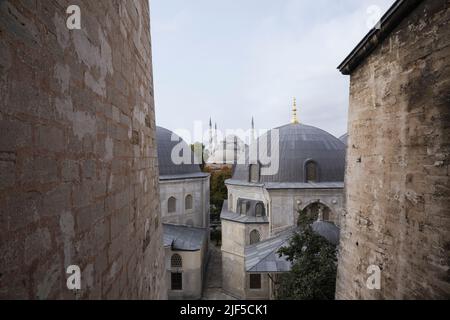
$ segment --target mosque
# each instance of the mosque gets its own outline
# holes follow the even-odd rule
[[[160,203],[162,216],[165,257],[166,279],[169,299],[201,299],[208,248],[209,232],[209,174],[201,172],[199,165],[194,162],[194,154],[190,154],[191,163],[175,164],[172,155],[173,150],[178,150],[182,153],[190,148],[185,142],[171,131],[161,127],[157,127],[157,146],[159,169]]]
[[[245,161],[245,155],[248,150],[248,146],[242,138],[234,134],[227,135],[219,142],[217,123],[215,125],[213,130],[212,122],[210,118],[209,127],[208,157],[206,163],[207,167],[213,170],[219,170],[225,167],[232,169],[244,156],[244,163]],[[249,140],[253,138],[255,133],[254,124],[254,120],[252,117],[252,123]]]
[[[269,174],[264,170],[266,166],[259,161],[236,164],[232,178],[226,181],[228,192],[228,200],[224,204],[221,214],[222,232],[222,284],[224,291],[240,299],[269,299],[274,298],[278,274],[289,271],[291,266],[289,262],[276,254],[279,248],[286,245],[296,230],[299,215],[307,213],[316,215],[317,219],[312,228],[336,245],[339,241],[340,221],[344,211],[344,199],[345,143],[325,131],[315,127],[299,123],[297,116],[297,108],[294,100],[292,121],[288,124],[271,130],[256,140],[259,150],[265,149],[263,141],[269,141],[268,145],[273,144],[278,147],[278,171]],[[278,137],[278,141],[270,140],[274,137]]]

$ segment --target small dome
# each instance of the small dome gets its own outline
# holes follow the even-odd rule
[[[162,127],[157,126],[156,130],[157,136],[157,146],[158,156],[159,170],[160,176],[171,175],[180,175],[193,173],[197,173],[201,172],[199,164],[194,164],[194,155],[191,151],[191,158],[192,160],[190,164],[183,163],[181,164],[175,164],[172,159],[172,151],[174,147],[180,144],[183,144],[181,150],[191,150],[189,145],[185,142],[181,138],[171,131]]]
[[[317,172],[317,177],[316,182],[344,182],[345,160],[346,145],[337,138],[323,130],[315,127],[297,123],[293,123],[277,128],[279,135],[279,169],[277,173],[273,175],[265,175],[261,172],[259,179],[259,183],[271,182],[275,182],[279,183],[288,182],[294,183],[299,182],[306,183],[306,177],[305,168],[308,163],[312,162],[316,164]],[[247,164],[237,164],[232,180],[249,181],[249,174],[250,166]],[[274,129],[265,134],[267,137],[267,149],[270,150],[271,142],[271,137],[275,136]],[[260,145],[260,151],[265,152],[265,147]]]

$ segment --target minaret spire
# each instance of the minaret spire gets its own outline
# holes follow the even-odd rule
[[[214,141],[213,142],[214,146],[214,150],[216,150],[218,142],[217,139],[217,122],[215,122],[214,131],[214,139],[213,137]]]
[[[252,115],[251,128],[251,141],[254,141],[255,139],[255,129],[254,122],[254,118]]]
[[[213,152],[213,139],[212,124],[212,120],[210,116],[209,123],[209,144],[208,149],[210,153],[211,156]]]
[[[297,106],[296,99],[294,96],[293,101],[292,116],[291,123],[294,124],[298,124],[299,122],[297,116]]]

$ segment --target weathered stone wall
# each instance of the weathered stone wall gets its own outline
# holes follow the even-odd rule
[[[245,267],[244,254],[246,234],[245,233],[246,229],[244,224],[223,220],[222,221],[222,244],[221,248],[222,254],[222,284],[223,288],[226,292],[238,297],[244,297],[245,295],[246,284],[245,279]]]
[[[351,75],[351,89],[349,117],[349,143],[346,168],[347,212],[341,223],[342,227],[336,297],[342,299],[395,299],[450,298],[449,250],[450,246],[450,194],[449,175],[450,165],[450,9],[448,1],[425,1],[396,28],[391,34]],[[381,290],[369,290],[366,286],[368,266],[373,264],[381,267]]]
[[[272,216],[271,214],[271,230],[272,234],[276,234],[298,224],[299,211],[304,209],[313,203],[320,202],[331,210],[329,219],[338,226],[340,226],[340,218],[344,209],[343,188],[337,188],[335,189],[300,189],[278,190],[269,190]]]
[[[262,274],[262,287],[258,290],[249,289],[249,275],[245,270],[245,247],[250,244],[250,232],[258,229],[262,241],[266,240],[289,228],[297,225],[298,217],[298,211],[303,209],[312,203],[319,202],[326,205],[331,211],[331,220],[339,226],[339,220],[344,208],[343,188],[331,189],[295,189],[267,190],[261,187],[242,186],[227,184],[228,194],[228,211],[237,212],[237,199],[242,198],[263,201],[266,205],[266,212],[269,218],[270,224],[243,224],[222,219],[222,284],[225,291],[241,299],[268,299],[272,296],[270,281],[268,275]]]
[[[204,178],[171,180],[160,180],[160,198],[162,217],[162,222],[165,223],[183,225],[189,225],[200,228],[209,228],[209,177]],[[176,198],[176,212],[172,213],[168,213],[168,200],[171,196]],[[193,198],[193,207],[189,210],[185,208],[185,200],[187,195],[191,195]]]
[[[166,265],[166,279],[168,291],[168,298],[171,300],[199,300],[202,296],[203,283],[204,257],[207,248],[197,251],[172,251],[170,247],[165,249],[166,253],[165,263]],[[171,261],[172,255],[176,253],[180,255],[182,259],[182,268],[177,268],[172,271],[175,272],[182,272],[182,290],[171,290],[171,272],[172,274]]]
[[[155,141],[155,129],[148,1],[89,0],[25,1],[0,1],[0,263],[0,298],[137,298],[141,299],[165,298],[166,294]],[[80,265],[82,290],[75,294],[66,288],[66,269],[67,265]],[[66,26],[66,8],[73,4],[79,5],[81,12],[81,30],[68,30]]]

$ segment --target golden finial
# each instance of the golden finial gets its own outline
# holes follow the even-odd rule
[[[294,96],[293,101],[292,117],[291,122],[293,124],[298,124],[299,122],[297,116],[297,108],[296,99]]]

